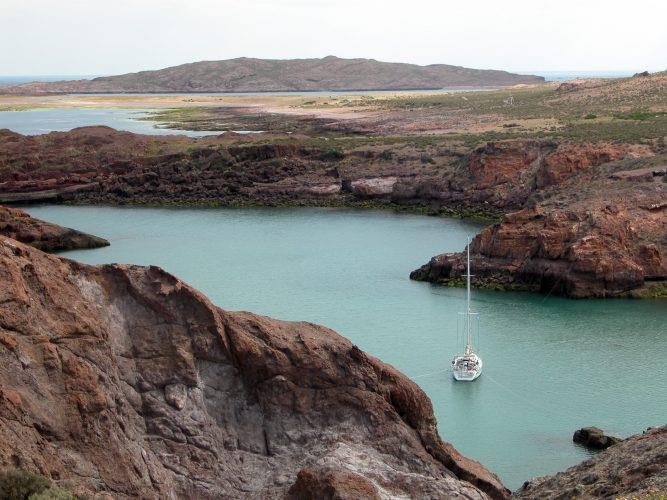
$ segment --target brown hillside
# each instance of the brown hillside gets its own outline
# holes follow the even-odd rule
[[[441,64],[422,66],[411,64],[382,62],[370,59],[344,59],[332,56],[319,59],[276,60],[244,58],[219,61],[205,61],[186,64],[154,71],[145,71],[116,76],[103,77],[87,80],[31,83],[8,87],[4,91],[14,93],[81,92],[85,93],[130,92],[258,92],[276,91],[367,90],[436,89],[445,87],[490,86],[504,86],[522,83],[538,83],[545,80],[541,77],[512,74],[504,71],[473,69]]]

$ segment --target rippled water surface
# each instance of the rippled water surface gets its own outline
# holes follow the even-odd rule
[[[445,371],[457,349],[457,312],[463,309],[464,290],[409,281],[409,272],[438,252],[462,250],[467,234],[474,234],[481,226],[463,221],[382,212],[318,209],[168,209],[42,206],[27,210],[35,216],[109,238],[110,248],[68,252],[65,256],[89,263],[117,262],[160,265],[200,289],[218,305],[231,310],[249,310],[283,319],[312,321],[330,326],[365,349],[413,377],[432,399],[441,435],[466,455],[478,460],[502,477],[509,488],[517,488],[528,478],[562,470],[589,456],[586,451],[570,442],[573,430],[593,424],[622,437],[665,422],[667,411],[667,301],[601,300],[577,301],[531,294],[473,291],[473,307],[481,313],[481,350],[485,373],[474,383],[455,383]]]

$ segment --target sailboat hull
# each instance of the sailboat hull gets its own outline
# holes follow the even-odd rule
[[[470,355],[459,356],[454,359],[452,363],[452,371],[454,379],[458,381],[472,381],[479,377],[482,373],[483,364],[481,358],[475,354],[468,354]]]
[[[479,377],[482,373],[481,369],[470,372],[453,372],[453,376],[455,380],[460,381],[473,381]]]

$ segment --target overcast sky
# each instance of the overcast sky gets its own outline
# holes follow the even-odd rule
[[[0,75],[78,75],[115,74],[171,66],[187,62],[224,59],[243,56],[267,58],[300,58],[332,55],[424,64],[438,63],[519,71],[592,70],[658,70],[667,68],[667,0],[508,0],[504,1],[470,0],[377,0],[0,0]]]

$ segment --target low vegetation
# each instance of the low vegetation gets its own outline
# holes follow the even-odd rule
[[[233,131],[237,130],[262,131],[278,134],[297,134],[311,138],[367,137],[369,142],[392,143],[394,137],[409,136],[414,142],[430,142],[434,135],[443,143],[461,142],[469,147],[484,141],[518,138],[548,138],[578,141],[607,141],[630,142],[659,140],[667,134],[667,73],[659,73],[649,77],[586,81],[582,83],[546,84],[473,92],[410,93],[367,95],[296,96],[276,97],[270,109],[284,107],[303,110],[303,115],[268,112],[249,106],[201,106],[163,110],[149,117],[164,122],[166,127],[199,130]],[[346,111],[348,118],[339,119],[337,110]],[[349,118],[355,112],[360,118]],[[317,114],[315,110],[322,110],[325,114]]]
[[[55,485],[52,481],[42,475],[19,469],[14,469],[0,472],[0,499],[5,500],[76,500],[78,497],[68,490]]]

